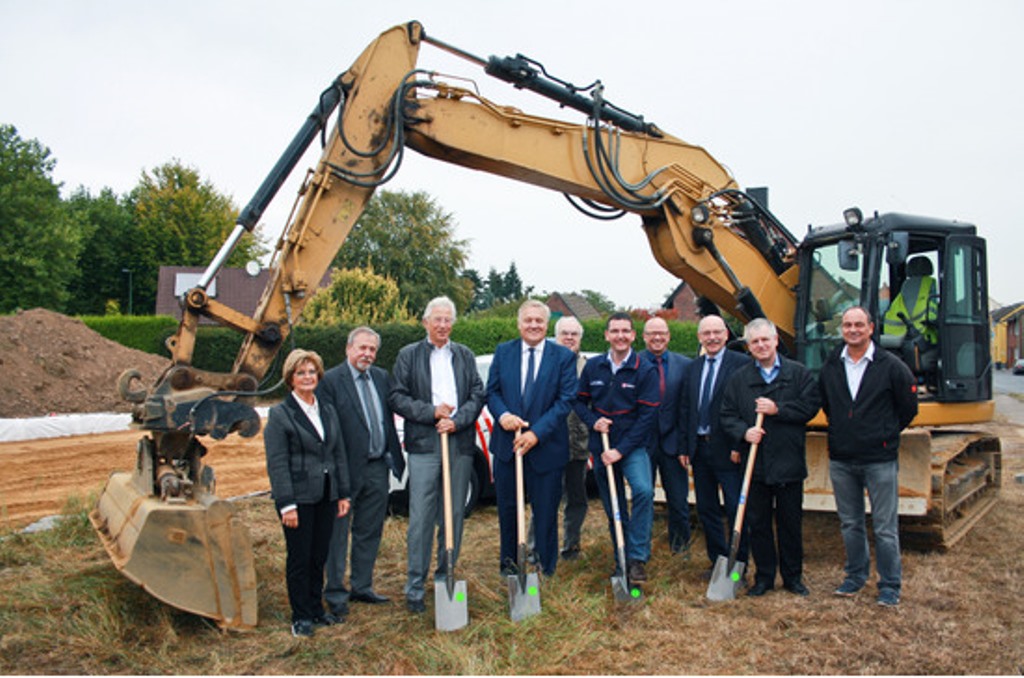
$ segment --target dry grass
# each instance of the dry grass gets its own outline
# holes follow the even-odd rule
[[[260,625],[252,632],[224,634],[206,621],[162,605],[115,572],[92,534],[80,506],[70,505],[61,527],[46,534],[9,536],[0,543],[0,672],[12,674],[760,674],[1018,674],[1024,671],[1024,567],[1024,487],[1011,479],[1024,465],[1019,429],[1005,427],[1004,488],[999,506],[948,553],[905,553],[903,603],[897,611],[877,607],[871,589],[852,600],[836,599],[829,593],[842,577],[842,546],[835,516],[809,513],[805,519],[806,580],[813,594],[804,600],[783,592],[717,604],[707,603],[701,573],[707,563],[699,538],[690,561],[668,555],[663,514],[655,522],[656,543],[645,602],[623,610],[612,604],[608,580],[612,552],[598,502],[592,502],[581,561],[561,565],[557,577],[543,583],[543,614],[516,625],[509,620],[507,594],[498,573],[496,519],[493,507],[481,510],[467,522],[466,549],[458,573],[469,585],[470,626],[458,634],[435,633],[429,596],[427,615],[411,617],[400,603],[404,571],[404,519],[389,519],[376,578],[379,590],[400,601],[382,608],[355,604],[347,624],[318,632],[314,640],[300,641],[290,637],[283,571],[284,545],[268,499],[247,500],[239,506],[250,522],[260,584]]]

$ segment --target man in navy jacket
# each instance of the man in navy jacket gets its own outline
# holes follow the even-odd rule
[[[653,491],[650,461],[646,448],[651,429],[656,423],[658,404],[658,376],[653,366],[632,350],[635,333],[631,317],[623,312],[610,315],[606,324],[605,337],[610,346],[609,353],[588,359],[579,380],[575,412],[591,431],[589,445],[594,462],[595,477],[609,522],[613,546],[615,542],[614,518],[611,507],[606,465],[613,465],[626,544],[625,549],[628,562],[626,575],[630,583],[644,583],[647,579],[645,564],[650,559],[653,510]],[[632,507],[626,508],[623,478],[630,483]],[[609,451],[603,451],[601,432],[610,434]]]
[[[524,478],[532,509],[535,529],[535,551],[543,573],[548,576],[554,575],[558,558],[558,512],[562,491],[562,472],[569,458],[567,417],[574,399],[576,382],[575,355],[568,349],[546,339],[550,310],[543,302],[528,299],[520,307],[518,314],[519,339],[503,343],[496,348],[487,383],[487,406],[497,425],[492,433],[491,445],[500,534],[500,562],[502,574],[517,574],[517,523],[515,473],[515,454],[523,456]]]

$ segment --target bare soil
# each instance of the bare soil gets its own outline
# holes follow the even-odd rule
[[[44,416],[54,413],[129,412],[131,407],[116,394],[116,381],[121,372],[130,368],[138,368],[145,384],[152,384],[169,363],[166,358],[129,348],[105,338],[89,328],[82,321],[40,308],[0,317],[0,380],[0,418],[15,418]]]

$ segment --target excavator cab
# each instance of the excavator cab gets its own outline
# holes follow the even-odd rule
[[[900,214],[877,215],[866,220],[854,209],[846,224],[812,229],[800,247],[801,277],[797,314],[797,357],[814,370],[819,370],[826,357],[842,343],[840,322],[843,311],[856,304],[869,310],[875,320],[875,344],[898,355],[918,377],[922,398],[939,402],[979,402],[991,399],[991,362],[989,352],[985,244],[972,225]]]
[[[875,320],[875,345],[900,357],[918,377],[919,412],[911,426],[902,433],[899,454],[899,507],[902,544],[909,546],[947,548],[958,541],[994,504],[1001,477],[1000,442],[982,427],[993,415],[988,321],[985,244],[972,225],[900,214],[875,215],[865,220],[856,209],[847,211],[845,224],[810,229],[799,249],[800,276],[795,317],[797,358],[816,371],[842,343],[841,315],[854,304],[866,308]],[[808,477],[804,487],[804,509],[832,511],[833,507],[824,416],[812,421],[807,440]]]

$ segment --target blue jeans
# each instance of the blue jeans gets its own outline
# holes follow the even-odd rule
[[[858,586],[864,586],[870,574],[870,553],[866,529],[864,492],[866,488],[871,504],[879,590],[890,589],[899,594],[901,587],[901,567],[898,524],[898,461],[862,463],[830,460],[830,474],[846,552],[845,572],[848,581]]]
[[[651,553],[651,539],[653,516],[653,489],[650,459],[645,449],[639,447],[613,465],[618,495],[618,502],[624,531],[626,556],[629,561],[649,562]],[[599,454],[594,454],[594,471],[602,502],[609,520],[613,546],[615,543],[614,517],[611,508],[607,472]],[[629,483],[631,494],[631,501],[628,507],[625,497],[623,478]]]

